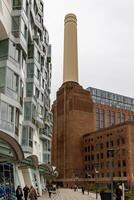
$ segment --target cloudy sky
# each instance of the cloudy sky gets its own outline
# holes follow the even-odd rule
[[[62,83],[63,77],[63,46],[64,24],[64,16],[68,13],[74,13],[77,15],[78,23],[78,49],[79,71],[79,83],[85,88],[90,86],[125,95],[129,96],[134,98],[134,0],[56,0],[44,0],[45,12],[45,24],[49,32],[50,38],[50,42],[52,45],[52,63],[53,67],[52,76],[52,102],[55,98],[56,92]]]

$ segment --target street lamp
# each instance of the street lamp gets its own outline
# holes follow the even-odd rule
[[[99,172],[97,169],[98,169],[99,165],[99,163],[95,163],[95,169],[94,167],[95,171],[95,178],[96,192],[96,199],[98,199],[97,186],[97,179]]]

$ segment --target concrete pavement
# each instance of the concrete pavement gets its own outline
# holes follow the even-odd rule
[[[48,197],[48,193],[46,193],[41,197],[37,199],[40,200],[51,200],[49,199],[54,200],[96,200],[96,195],[93,193],[89,193],[89,196],[86,191],[84,195],[83,195],[80,190],[79,190],[75,192],[74,191],[73,189],[58,189],[56,193],[57,194],[52,194],[52,197],[50,198]],[[98,196],[98,200],[100,200],[100,196]]]

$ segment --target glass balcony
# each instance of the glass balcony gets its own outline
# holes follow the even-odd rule
[[[7,120],[0,119],[0,129],[13,133],[14,131],[14,123],[6,121]]]
[[[23,1],[21,0],[13,0],[13,10],[21,10],[22,9],[22,5]]]

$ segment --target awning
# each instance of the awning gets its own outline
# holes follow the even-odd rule
[[[4,161],[3,160],[7,161],[11,159],[16,162],[19,162],[24,159],[24,154],[22,149],[20,145],[15,138],[14,138],[6,133],[2,131],[0,131],[0,161]]]

